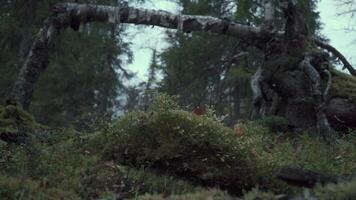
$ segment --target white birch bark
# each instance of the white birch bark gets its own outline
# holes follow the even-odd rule
[[[70,18],[75,18],[79,19],[81,23],[87,23],[95,21],[114,23],[124,23],[140,25],[150,25],[173,29],[179,29],[184,32],[202,31],[203,32],[211,32],[219,34],[223,34],[244,39],[253,39],[251,40],[262,39],[265,37],[261,32],[261,28],[239,24],[231,21],[207,16],[183,15],[175,14],[159,10],[139,9],[131,7],[124,7],[120,8],[118,7],[97,5],[69,3],[60,3],[55,6],[53,10],[56,13],[62,15],[62,23],[68,25],[70,22]]]

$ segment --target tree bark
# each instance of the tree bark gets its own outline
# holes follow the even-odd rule
[[[93,22],[124,23],[160,26],[185,32],[200,31],[227,35],[239,38],[249,45],[254,45],[264,50],[266,56],[264,65],[253,78],[253,89],[257,95],[253,103],[259,106],[255,115],[268,115],[275,114],[283,116],[290,120],[295,127],[305,129],[321,125],[322,120],[326,128],[327,126],[324,110],[325,100],[319,95],[313,97],[313,93],[325,91],[323,78],[319,64],[312,55],[311,66],[303,69],[298,68],[307,54],[309,45],[314,46],[314,42],[321,47],[326,48],[325,44],[309,36],[302,17],[297,17],[298,11],[292,7],[285,8],[285,13],[287,20],[287,25],[284,33],[275,31],[269,26],[256,27],[243,25],[230,21],[207,16],[177,15],[163,11],[158,11],[125,7],[116,7],[86,4],[66,3],[59,3],[52,7],[52,16],[48,19],[38,35],[23,66],[15,83],[9,99],[9,103],[18,102],[25,109],[29,108],[34,87],[42,71],[46,69],[48,64],[48,49],[53,38],[59,30],[70,27],[77,31],[81,24]],[[274,14],[270,1],[266,1],[266,22],[272,22]],[[348,60],[339,58],[343,62]],[[259,99],[264,100],[259,103]]]
[[[7,101],[8,104],[13,104],[18,105],[25,110],[28,110],[31,103],[32,96],[34,88],[42,72],[47,68],[49,60],[48,55],[48,51],[52,40],[56,33],[56,28],[53,24],[52,18],[50,18],[45,22],[43,27],[38,34],[36,39],[32,46],[23,66],[22,67],[15,82],[9,97]]]

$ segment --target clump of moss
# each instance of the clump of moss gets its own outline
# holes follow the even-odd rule
[[[72,192],[71,192],[49,187],[45,182],[34,181],[24,177],[10,177],[0,174],[0,199],[17,199],[40,200],[56,200],[61,199],[76,200],[80,198]]]
[[[0,138],[5,141],[10,142],[20,143],[24,142],[25,138],[29,136],[29,133],[33,133],[35,129],[41,127],[40,125],[36,123],[34,119],[30,114],[15,106],[10,105],[5,107],[0,107]]]
[[[247,169],[244,152],[240,152],[239,145],[231,129],[229,129],[214,121],[194,115],[185,111],[173,110],[166,112],[148,113],[138,112],[130,113],[118,122],[114,128],[116,130],[113,135],[109,149],[117,161],[121,163],[137,167],[148,167],[166,173],[171,173],[177,176],[188,179],[197,184],[210,186],[219,185],[232,189],[233,187],[242,188],[249,183],[247,177],[242,176],[253,173]]]
[[[355,77],[333,69],[332,71],[331,69],[332,77],[332,84],[330,90],[330,97],[340,97],[347,98],[353,102],[356,103],[356,77]]]
[[[1,130],[8,128],[16,129],[18,125],[31,129],[35,128],[37,125],[34,119],[30,114],[15,106],[10,105],[5,107],[0,107],[0,124]]]
[[[204,186],[219,187],[235,194],[241,193],[243,189],[247,189],[253,187],[257,182],[265,186],[274,184],[272,179],[275,168],[274,163],[260,157],[256,157],[251,149],[246,148],[248,141],[240,141],[235,134],[233,130],[210,118],[197,116],[189,112],[178,110],[164,110],[166,111],[134,112],[128,114],[117,122],[113,127],[111,133],[104,133],[93,141],[100,141],[101,145],[98,149],[105,149],[101,152],[107,159],[114,158],[118,163],[139,168],[148,168],[164,174],[170,174],[189,181],[197,185]]]

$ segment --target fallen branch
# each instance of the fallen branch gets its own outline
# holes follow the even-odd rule
[[[55,14],[59,14],[63,25],[70,25],[73,29],[78,29],[80,24],[96,21],[114,23],[123,23],[149,25],[157,26],[172,29],[177,29],[186,32],[199,31],[206,32],[210,32],[227,35],[244,39],[249,39],[254,40],[263,38],[267,36],[262,33],[261,28],[239,24],[232,21],[207,16],[187,15],[183,15],[175,14],[160,10],[139,9],[131,7],[119,7],[88,4],[66,3],[60,3],[53,6],[52,11]]]
[[[218,33],[240,38],[247,43],[255,44],[271,36],[270,33],[261,30],[261,28],[244,25],[221,19],[207,16],[178,15],[163,11],[159,11],[144,9],[138,9],[130,7],[118,7],[88,4],[66,3],[58,3],[51,8],[52,16],[47,20],[37,36],[32,46],[24,64],[22,67],[7,101],[15,105],[20,105],[24,110],[28,110],[30,105],[34,87],[37,82],[40,75],[48,66],[49,59],[48,50],[55,35],[62,29],[69,27],[75,30],[79,30],[80,25],[96,21],[99,22],[140,24],[147,25],[151,25],[180,30],[184,32],[200,31]]]

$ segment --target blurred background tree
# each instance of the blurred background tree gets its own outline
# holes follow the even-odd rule
[[[35,89],[31,111],[40,122],[57,127],[72,125],[80,129],[90,129],[94,121],[99,118],[104,119],[110,119],[113,115],[122,105],[117,96],[122,95],[127,90],[124,82],[134,76],[123,67],[131,61],[132,55],[128,42],[124,41],[126,26],[116,25],[88,24],[81,27],[79,32],[75,32],[69,29],[65,30],[55,42],[54,48],[50,50],[51,60],[48,70],[41,77]],[[9,0],[0,4],[0,16],[0,61],[1,65],[0,72],[1,76],[0,83],[0,101],[4,103],[4,98],[9,91],[34,39],[45,18],[49,15],[49,8],[51,4],[62,1],[54,0]],[[118,5],[116,0],[95,1],[91,0],[84,0],[80,3],[96,3],[112,5]]]

